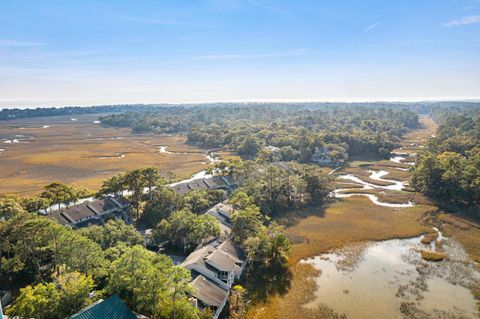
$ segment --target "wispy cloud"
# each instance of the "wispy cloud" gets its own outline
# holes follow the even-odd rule
[[[0,39],[0,47],[29,47],[42,46],[46,44],[44,43],[27,41],[12,40],[6,39]]]
[[[480,23],[480,15],[475,15],[473,16],[468,16],[457,19],[450,20],[442,24],[445,27],[457,27],[467,25],[476,24]]]
[[[289,14],[289,11],[279,7],[270,5],[271,4],[267,4],[258,0],[250,0],[248,1],[251,6],[265,10],[278,14],[285,15],[285,14]]]
[[[276,52],[262,53],[243,53],[221,54],[214,54],[202,55],[194,57],[194,59],[201,60],[229,60],[250,59],[267,58],[271,57],[294,56],[300,56],[305,54],[311,50],[303,48],[302,49],[298,49],[287,51]]]
[[[364,32],[369,32],[377,28],[381,23],[382,22],[378,22],[374,23],[370,25],[365,28],[364,27]]]

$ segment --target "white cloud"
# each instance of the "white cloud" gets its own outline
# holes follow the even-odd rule
[[[368,26],[364,29],[364,32],[369,32],[375,29],[382,23],[378,22],[375,22],[377,23],[374,23]]]
[[[480,23],[480,15],[477,15],[473,16],[468,16],[457,19],[451,20],[444,23],[442,25],[446,27],[456,27],[466,25],[476,24]]]

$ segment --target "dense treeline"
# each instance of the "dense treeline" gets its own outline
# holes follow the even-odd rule
[[[278,106],[278,103],[247,103],[208,103],[204,104],[132,104],[106,105],[82,107],[76,106],[54,107],[22,108],[24,109],[14,108],[6,108],[0,110],[0,120],[7,120],[12,119],[64,115],[74,115],[103,113],[138,112],[152,112],[157,113],[172,107],[180,107],[187,108],[195,106],[206,107],[216,107],[223,106],[235,107],[247,105]],[[289,107],[309,109],[344,107],[349,106],[356,107],[360,106],[376,108],[406,108],[420,114],[428,114],[432,115],[437,109],[468,108],[474,106],[478,106],[479,102],[417,102],[403,103],[399,102],[393,103],[383,102],[361,103],[324,103],[313,102],[309,103],[282,103],[281,105]]]
[[[310,205],[317,205],[326,203],[332,190],[332,181],[331,176],[322,171],[319,167],[312,165],[293,163],[283,163],[265,164],[258,161],[246,161],[234,159],[229,159],[218,163],[213,166],[217,174],[228,175],[238,180],[240,185],[229,200],[233,200],[241,206],[246,207],[254,203],[265,216],[274,217],[279,213],[288,210],[304,207]],[[245,194],[240,196],[237,194]]]
[[[457,110],[446,110],[437,114],[440,125],[435,136],[430,139],[425,150],[420,153],[412,175],[412,182],[416,189],[434,198],[463,207],[480,206],[480,108]]]
[[[147,132],[159,134],[187,134],[188,143],[211,148],[223,148],[235,151],[248,158],[260,156],[266,161],[272,162],[280,160],[287,161],[310,162],[316,147],[328,150],[330,159],[335,163],[344,162],[350,156],[389,156],[391,150],[398,146],[399,137],[408,129],[418,126],[418,115],[404,108],[395,108],[387,104],[359,105],[305,103],[307,104],[254,104],[219,106],[198,106],[194,108],[176,107],[159,109],[157,112],[116,114],[100,118],[104,125],[120,127],[131,127],[134,132]]]

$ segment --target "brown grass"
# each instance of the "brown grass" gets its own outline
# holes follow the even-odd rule
[[[416,236],[428,230],[418,223],[425,213],[432,211],[435,207],[420,205],[410,208],[391,208],[378,206],[371,203],[369,199],[361,197],[343,199],[327,208],[324,212],[320,211],[313,215],[303,219],[297,224],[287,229],[287,235],[304,241],[294,245],[291,256],[292,263],[296,263],[297,261],[336,249],[357,241],[375,241],[396,238],[404,238]]]
[[[410,201],[418,205],[433,205],[433,203],[427,198],[421,194],[413,192],[402,191],[398,191],[375,189],[360,189],[351,187],[343,191],[344,194],[351,193],[356,193],[371,194],[376,195],[381,202],[386,202],[390,203],[399,204],[406,203]]]
[[[9,193],[26,195],[39,193],[44,185],[55,180],[78,185],[94,190],[98,189],[102,181],[117,173],[141,167],[152,166],[158,167],[163,174],[173,172],[177,178],[185,178],[207,167],[203,154],[205,150],[185,144],[186,136],[160,136],[132,134],[128,129],[106,128],[92,122],[99,117],[96,115],[74,116],[78,121],[71,121],[69,117],[50,117],[0,122],[0,147],[6,150],[0,154],[0,179],[5,182],[0,183],[0,193]],[[4,139],[16,139],[23,139],[29,143],[11,144],[2,143]],[[167,146],[168,150],[179,154],[167,154],[159,153],[159,146]],[[50,125],[50,128],[41,128],[45,125]],[[25,135],[25,137],[16,137],[16,135]],[[117,156],[124,154],[123,159]]]
[[[442,252],[430,251],[426,250],[422,250],[421,253],[422,258],[427,261],[438,262],[443,260],[446,258],[446,254]]]
[[[417,236],[430,230],[418,222],[426,213],[436,209],[431,206],[422,205],[410,208],[395,209],[377,206],[373,204],[367,199],[360,197],[356,198],[348,198],[333,204],[324,211],[319,209],[308,212],[310,216],[297,220],[296,216],[307,213],[305,212],[293,212],[281,218],[281,222],[294,224],[287,228],[287,234],[293,243],[290,261],[293,277],[292,286],[286,295],[272,297],[267,304],[252,305],[248,318],[263,318],[268,319],[279,318],[336,318],[337,314],[327,308],[317,309],[308,309],[302,306],[312,300],[314,293],[317,288],[313,280],[319,274],[312,266],[297,262],[298,261],[337,249],[356,242],[385,240],[395,238],[405,238]]]
[[[324,306],[319,306],[315,308],[306,308],[303,305],[314,299],[314,293],[317,289],[315,278],[321,273],[312,266],[313,265],[302,263],[292,266],[293,275],[292,286],[286,295],[282,296],[274,296],[270,298],[268,303],[264,304],[258,304],[254,306],[255,311],[249,311],[246,317],[248,319],[291,318],[334,319],[344,319],[344,317],[336,313],[332,310]]]
[[[446,236],[450,236],[454,238],[460,242],[470,256],[476,261],[480,264],[480,224],[462,217],[444,213],[439,215],[438,218],[442,223],[441,229],[445,234]]]
[[[402,146],[408,146],[412,143],[424,144],[426,140],[436,133],[437,125],[430,117],[426,116],[420,116],[420,122],[422,126],[420,129],[411,131],[407,133],[403,136],[402,143],[401,141]],[[408,147],[414,149],[418,149],[418,147]]]
[[[364,181],[374,185],[383,186],[393,185],[393,183],[389,182],[380,181],[371,179],[368,177],[372,174],[368,171],[371,168],[352,167],[348,167],[344,169],[339,171],[338,174],[352,174],[358,177]]]

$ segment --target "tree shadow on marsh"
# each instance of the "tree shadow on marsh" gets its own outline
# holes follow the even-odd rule
[[[288,266],[283,263],[273,263],[275,264],[266,265],[256,264],[252,266],[248,267],[247,273],[245,277],[244,285],[248,292],[248,297],[253,304],[262,303],[266,302],[268,298],[278,295],[281,296],[285,295],[290,289],[292,280],[292,274]]]
[[[291,227],[296,225],[302,220],[310,216],[313,216],[321,218],[325,217],[325,210],[330,204],[335,202],[335,199],[330,199],[325,203],[316,205],[312,205],[304,207],[286,211],[281,212],[277,214],[274,218],[277,222],[286,227]]]

